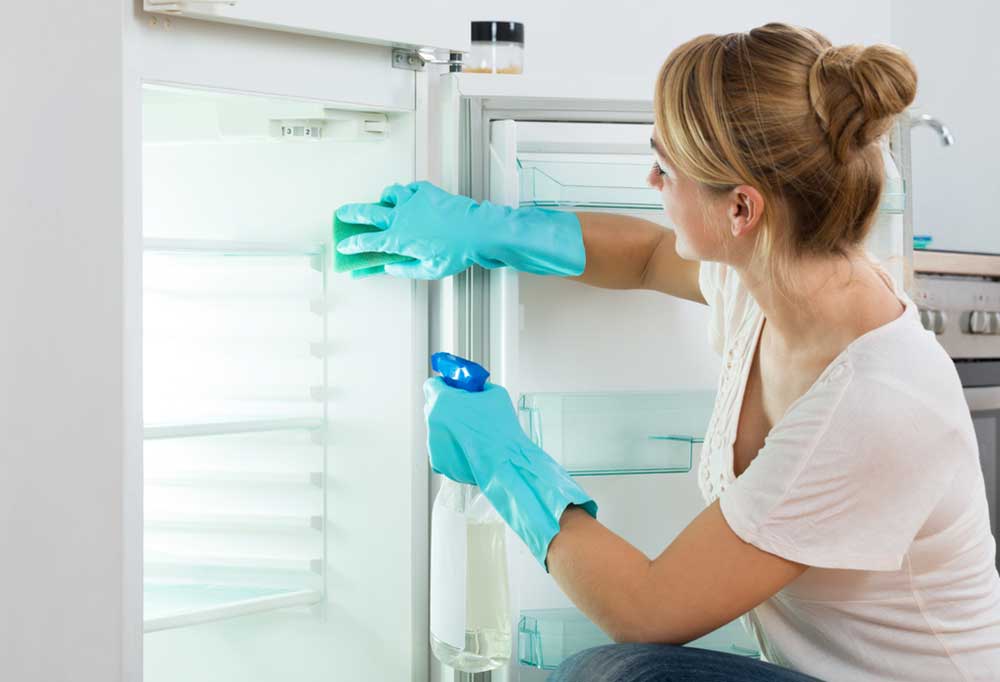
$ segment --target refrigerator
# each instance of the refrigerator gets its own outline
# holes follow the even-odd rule
[[[123,669],[128,680],[451,680],[454,674],[432,659],[428,642],[430,509],[438,485],[427,464],[421,390],[431,351],[453,351],[483,363],[510,392],[527,433],[569,469],[601,506],[600,521],[651,556],[658,554],[703,507],[695,477],[720,363],[707,344],[707,309],[651,292],[599,290],[561,279],[478,268],[436,283],[332,273],[331,214],[343,202],[376,201],[385,185],[429,178],[447,189],[500,204],[630,213],[666,225],[658,194],[643,184],[651,161],[652,100],[591,93],[587,84],[455,73],[432,62],[467,46],[467,27],[404,16],[380,23],[372,8],[348,20],[298,1],[264,8],[242,3],[147,2],[125,13],[123,103],[125,312],[123,425],[129,435],[123,479]],[[509,665],[491,673],[494,680],[540,680],[572,652],[604,641],[511,533],[507,536],[513,654]],[[908,126],[898,126],[891,137],[895,167],[871,244],[904,283],[909,277]],[[756,646],[744,624],[734,621],[699,644],[752,656]]]

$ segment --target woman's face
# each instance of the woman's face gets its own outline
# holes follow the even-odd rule
[[[663,205],[670,223],[676,234],[675,251],[683,258],[689,260],[719,260],[724,248],[725,228],[717,215],[721,210],[724,219],[725,208],[714,203],[700,188],[697,182],[679,173],[673,166],[667,162],[655,134],[651,139],[654,160],[647,179],[648,185],[660,191]]]

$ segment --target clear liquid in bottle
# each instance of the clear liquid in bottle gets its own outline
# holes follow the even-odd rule
[[[512,652],[512,633],[505,539],[506,525],[477,488],[445,480],[435,501],[432,519],[431,616],[431,644],[433,653],[443,664],[464,672],[481,672],[497,668],[508,663]]]

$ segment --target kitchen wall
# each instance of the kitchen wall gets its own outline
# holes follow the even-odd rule
[[[121,2],[80,3],[55,0],[43,3],[5,4],[0,31],[0,125],[11,133],[4,142],[4,158],[15,162],[0,163],[0,482],[0,581],[3,604],[0,620],[0,679],[21,681],[83,679],[109,681],[138,678],[137,659],[122,642],[137,643],[142,627],[122,613],[123,582],[136,578],[122,569],[138,557],[122,557],[122,514],[126,440],[139,434],[122,432],[121,410],[135,410],[141,397],[123,384],[124,324],[134,302],[115,296],[125,275],[122,234],[124,196]],[[138,595],[139,583],[127,584]],[[106,182],[86,182],[98,176]]]
[[[928,128],[914,129],[912,139],[914,215],[914,234],[933,234],[931,248],[1000,252],[1000,228],[992,205],[997,189],[997,157],[1000,152],[1000,128],[997,124],[1000,96],[997,86],[1000,63],[1000,45],[996,38],[996,28],[1000,20],[1000,5],[990,0],[958,0],[942,5],[893,0],[891,8],[891,40],[906,50],[917,65],[919,80],[916,106],[924,112],[939,117],[955,135],[956,145],[943,148],[936,133]]]

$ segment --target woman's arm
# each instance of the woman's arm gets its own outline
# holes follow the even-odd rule
[[[728,526],[717,501],[701,512],[655,560],[648,559],[643,553],[597,521],[581,508],[569,506],[560,519],[560,530],[549,546],[547,560],[550,574],[581,611],[617,642],[634,642],[684,644],[717,629],[761,603],[804,572],[807,566],[778,557],[742,541]]]
[[[630,216],[609,213],[581,212],[576,214],[581,225],[586,256],[585,272],[574,279],[593,286],[612,289],[646,289],[658,291],[697,302],[705,303],[698,285],[699,262],[682,259],[674,250],[675,232],[653,222]]]

